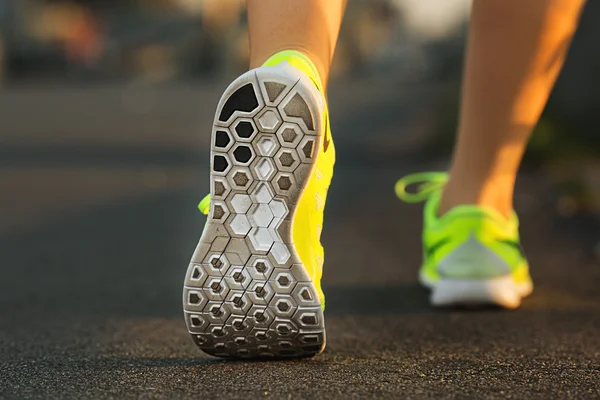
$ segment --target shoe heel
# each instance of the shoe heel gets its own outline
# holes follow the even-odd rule
[[[308,78],[287,67],[260,67],[239,77],[227,89],[219,102],[212,130],[211,159],[211,206],[207,223],[186,274],[183,299],[186,324],[193,339],[202,350],[213,356],[250,358],[269,357],[304,357],[317,355],[325,347],[325,332],[324,319],[317,291],[298,255],[292,239],[292,223],[299,199],[312,173],[322,140],[320,96]]]

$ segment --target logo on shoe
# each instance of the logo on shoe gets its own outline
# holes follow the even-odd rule
[[[525,254],[523,248],[519,242],[518,241],[510,240],[499,240],[499,242],[512,248],[518,252],[521,256],[521,257],[525,258]]]
[[[325,131],[324,142],[323,146],[324,152],[327,152],[330,142],[329,133],[329,125],[328,114],[325,114]]]
[[[424,252],[425,251],[426,258],[432,258],[437,251],[442,247],[451,242],[450,238],[446,237],[433,244],[429,246],[425,246]]]

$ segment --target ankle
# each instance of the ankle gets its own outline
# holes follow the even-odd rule
[[[512,201],[514,185],[511,180],[491,179],[482,183],[471,183],[466,180],[454,179],[451,178],[443,190],[438,209],[438,215],[443,215],[455,207],[463,205],[474,205],[494,210],[509,219],[513,212],[513,205]]]

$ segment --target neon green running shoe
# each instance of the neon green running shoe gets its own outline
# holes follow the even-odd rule
[[[402,200],[409,203],[426,201],[424,210],[423,247],[423,262],[420,273],[420,282],[432,290],[431,303],[436,306],[473,305],[496,305],[511,309],[519,307],[521,300],[532,292],[533,286],[529,273],[528,263],[521,248],[518,230],[518,219],[515,212],[509,220],[494,210],[474,205],[463,205],[454,208],[441,217],[436,216],[441,196],[441,191],[448,178],[447,173],[426,172],[406,176],[398,181],[395,187],[397,196]],[[407,186],[418,183],[417,191],[412,193],[407,192]]]
[[[274,55],[262,66],[240,76],[225,91],[218,105],[212,129],[211,158],[211,192],[198,206],[208,217],[202,236],[189,264],[183,289],[183,307],[188,330],[196,344],[205,352],[213,356],[246,358],[314,356],[322,351],[326,343],[324,315],[324,298],[320,284],[325,254],[320,242],[326,196],[333,174],[335,150],[331,136],[325,94],[317,70],[307,56],[295,51],[283,51]]]

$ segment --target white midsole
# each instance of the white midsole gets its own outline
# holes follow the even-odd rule
[[[430,299],[433,305],[438,306],[463,305],[484,305],[489,304],[498,305],[507,308],[517,308],[520,304],[522,299],[530,294],[533,289],[532,282],[516,283],[511,275],[485,279],[468,279],[442,278],[434,282],[423,273],[421,273],[419,279],[422,284],[432,290]]]

